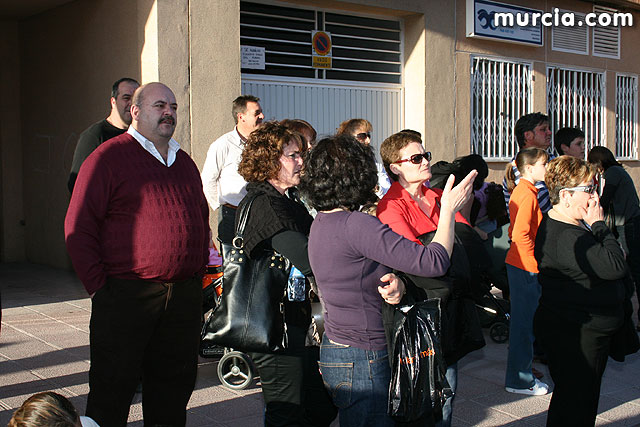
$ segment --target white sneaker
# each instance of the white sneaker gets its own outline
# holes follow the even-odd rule
[[[528,395],[534,395],[538,396],[541,395],[545,395],[549,392],[549,388],[547,384],[536,379],[535,378],[535,383],[531,388],[521,389],[517,389],[509,387],[505,387],[506,392]]]

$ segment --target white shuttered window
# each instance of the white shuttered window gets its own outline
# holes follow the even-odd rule
[[[485,159],[494,160],[510,160],[517,151],[517,144],[514,133],[514,127],[516,122],[522,115],[530,113],[532,109],[532,63],[477,57],[472,57],[471,72],[471,152],[482,155]]]

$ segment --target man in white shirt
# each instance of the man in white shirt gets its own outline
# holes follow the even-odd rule
[[[236,208],[246,193],[246,182],[238,173],[238,167],[246,138],[262,123],[264,116],[257,97],[249,95],[242,95],[233,101],[232,112],[236,125],[233,130],[223,135],[210,145],[201,175],[205,195],[210,206],[214,211],[220,207],[218,233],[218,239],[224,243],[231,244],[234,234]]]

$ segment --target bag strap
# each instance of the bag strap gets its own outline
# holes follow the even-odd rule
[[[237,222],[235,233],[236,234],[232,241],[233,247],[237,249],[242,249],[243,245],[244,245],[243,238],[251,207],[254,201],[261,193],[255,192],[241,208],[239,214],[239,218]]]

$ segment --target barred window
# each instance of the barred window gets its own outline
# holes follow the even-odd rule
[[[616,77],[616,125],[615,154],[617,158],[624,159],[638,159],[638,151],[637,130],[638,126],[637,85],[637,76],[618,74]]]
[[[604,106],[605,100],[605,76],[603,72],[590,71],[564,68],[557,66],[548,66],[547,71],[547,106],[550,122],[550,128],[554,134],[559,129],[565,127],[578,127],[584,131],[586,152],[594,146],[605,145],[605,110]]]
[[[265,49],[265,70],[242,68],[242,73],[276,76],[400,84],[402,75],[401,34],[401,23],[397,20],[391,20],[333,13],[320,10],[278,6],[240,1],[240,29],[241,45],[246,46],[260,47]],[[325,31],[331,34],[332,48],[332,68],[325,70],[312,68],[312,34],[314,30]]]
[[[510,160],[517,151],[517,144],[514,133],[514,127],[516,122],[522,115],[530,113],[532,109],[532,63],[502,60],[479,57],[473,57],[471,72],[471,152],[482,155],[485,159],[498,160]]]

